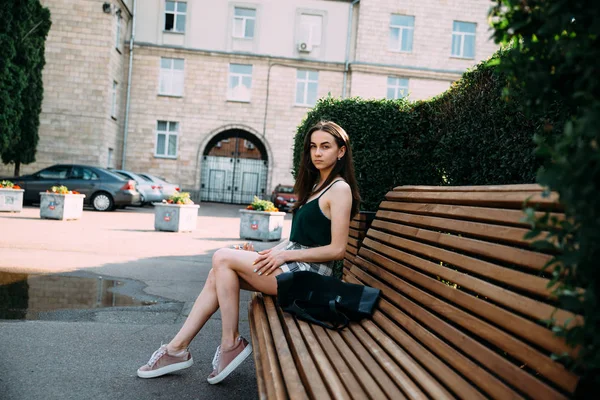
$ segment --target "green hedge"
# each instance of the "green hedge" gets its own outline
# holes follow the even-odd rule
[[[416,183],[436,185],[441,183],[440,174],[431,158],[426,132],[412,128],[420,124],[420,115],[414,112],[411,105],[405,101],[366,101],[358,99],[340,100],[328,98],[320,101],[302,123],[295,138],[294,155],[294,176],[299,165],[305,132],[314,124],[323,119],[335,121],[345,129],[350,137],[357,179],[362,199],[362,209],[374,210],[388,190],[395,185]]]
[[[517,101],[502,97],[506,80],[493,65],[497,56],[468,72],[445,93],[431,100],[412,103],[402,100],[367,100],[356,98],[342,100],[330,98],[321,99],[298,128],[294,149],[294,176],[298,167],[305,132],[319,120],[332,120],[341,125],[350,135],[359,188],[363,201],[361,210],[376,210],[386,192],[397,185],[471,185],[532,183],[542,162],[535,157],[533,137],[537,132],[551,137],[556,134],[548,121],[556,118],[556,113],[548,116],[524,116]]]

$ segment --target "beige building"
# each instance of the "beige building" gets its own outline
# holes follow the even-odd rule
[[[44,74],[45,90],[37,163],[22,168],[27,172],[61,162],[79,162],[151,173],[179,183],[201,200],[246,203],[255,195],[267,197],[276,184],[294,182],[291,174],[293,137],[297,127],[318,98],[326,96],[343,97],[425,99],[442,93],[468,68],[491,55],[498,48],[490,41],[487,20],[488,5],[480,0],[430,0],[410,1],[388,0],[336,1],[332,0],[259,0],[251,1],[205,0],[170,1],[162,0],[126,1],[72,0],[44,0],[52,13],[53,24],[46,48],[47,65]],[[134,31],[132,54],[128,44]]]

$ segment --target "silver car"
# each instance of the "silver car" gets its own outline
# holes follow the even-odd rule
[[[135,180],[137,184],[137,188],[140,193],[141,197],[140,201],[142,206],[156,202],[161,202],[163,198],[162,192],[160,190],[158,184],[149,181],[141,176],[129,171],[121,170],[111,169],[111,171],[123,176],[127,179]]]
[[[137,190],[135,180],[125,179],[122,175],[118,175],[104,168],[84,165],[63,164],[52,166],[29,175],[25,175],[18,178],[12,178],[13,182],[24,189],[24,203],[40,203],[40,192],[44,192],[54,186],[64,185],[70,190],[74,190],[86,195],[83,203],[91,206],[98,211],[110,211],[130,205],[139,204],[140,200],[140,194]]]
[[[162,198],[166,200],[167,199],[174,194],[180,191],[180,186],[177,184],[170,183],[161,178],[145,173],[138,173],[138,175],[155,184],[158,185],[159,189],[161,192],[163,197]]]

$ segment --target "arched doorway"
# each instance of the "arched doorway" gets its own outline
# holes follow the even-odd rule
[[[264,144],[254,135],[242,129],[229,129],[218,134],[210,140],[205,149],[202,158],[200,195],[202,201],[241,204],[247,204],[252,202],[254,196],[264,197],[267,185],[268,167],[268,156]]]

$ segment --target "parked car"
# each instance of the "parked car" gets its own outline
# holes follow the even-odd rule
[[[41,202],[39,192],[44,192],[54,186],[65,185],[70,190],[74,190],[86,195],[83,203],[91,206],[98,211],[110,211],[119,208],[140,203],[140,194],[137,190],[135,180],[130,180],[103,168],[84,165],[61,164],[49,167],[32,174],[10,179],[24,190],[24,202],[28,204]]]
[[[290,211],[291,209],[298,200],[294,190],[293,186],[289,185],[284,185],[280,184],[275,187],[271,197],[271,200],[278,209],[282,211]]]
[[[110,171],[129,179],[135,180],[137,184],[137,189],[140,193],[141,197],[140,201],[142,206],[156,202],[162,202],[163,196],[159,188],[159,185],[149,181],[139,175],[129,171],[124,170],[110,169]]]
[[[142,177],[156,185],[157,185],[162,194],[162,199],[167,199],[174,194],[180,191],[180,186],[177,184],[170,183],[162,178],[152,175],[145,173],[137,173]]]

